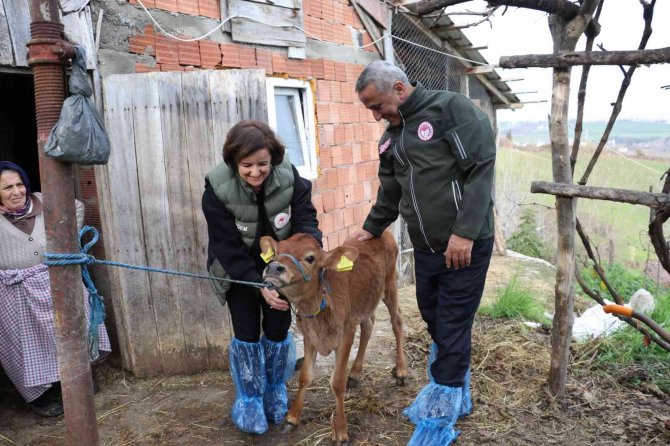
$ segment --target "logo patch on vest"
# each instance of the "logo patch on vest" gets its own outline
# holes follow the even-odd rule
[[[248,231],[248,227],[246,226],[236,222],[236,226],[239,231],[247,232]]]
[[[418,129],[417,134],[420,140],[425,141],[427,141],[431,139],[433,135],[434,131],[432,125],[428,122],[424,121],[419,125]]]
[[[274,224],[277,229],[281,229],[287,225],[290,219],[290,215],[286,213],[280,213],[275,216],[274,220]]]
[[[378,147],[380,155],[384,153],[389,147],[390,146],[391,138],[389,138],[382,144]]]

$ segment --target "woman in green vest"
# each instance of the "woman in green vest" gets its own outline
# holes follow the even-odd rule
[[[265,264],[261,257],[259,242],[261,236],[271,236],[277,240],[283,240],[296,233],[309,233],[321,244],[321,234],[311,198],[311,182],[302,178],[285,155],[285,148],[269,126],[259,121],[245,120],[233,126],[228,133],[223,148],[223,161],[206,176],[202,205],[208,228],[209,239],[208,256],[208,270],[212,276],[262,283],[262,274]],[[234,334],[229,350],[231,371],[237,392],[231,415],[235,425],[244,432],[262,434],[267,430],[269,421],[280,425],[288,410],[286,382],[292,374],[295,366],[295,344],[289,331],[291,319],[288,302],[273,289],[254,287],[212,280],[217,295],[223,304],[228,303]]]

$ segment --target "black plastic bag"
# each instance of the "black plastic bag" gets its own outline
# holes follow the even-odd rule
[[[65,101],[58,121],[51,131],[45,147],[45,154],[60,161],[83,165],[104,164],[108,162],[110,150],[110,141],[103,124],[102,119],[90,97],[92,93],[92,87],[87,77],[85,55],[85,51],[83,47],[76,45],[72,71],[69,81],[69,90],[71,94]]]

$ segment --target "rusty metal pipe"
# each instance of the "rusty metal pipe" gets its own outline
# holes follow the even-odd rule
[[[65,96],[65,78],[64,65],[71,54],[71,45],[62,40],[64,26],[60,23],[57,0],[30,0],[31,24],[31,37],[28,62],[32,69],[34,77],[40,175],[44,202],[44,216],[48,252],[57,253],[78,253],[77,227],[74,199],[74,178],[72,166],[45,156],[44,149],[50,131],[58,120]],[[95,446],[99,444],[88,346],[80,266],[56,266],[49,270],[54,316],[59,368],[63,398],[68,444],[72,446],[77,445]]]

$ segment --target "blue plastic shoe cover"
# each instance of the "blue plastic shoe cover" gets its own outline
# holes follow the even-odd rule
[[[412,404],[404,410],[403,414],[409,418],[412,423],[416,425],[416,429],[408,445],[417,446],[448,446],[458,435],[458,431],[453,428],[461,412],[463,389],[459,387],[453,387],[441,385],[434,383],[429,383],[421,390]]]
[[[296,357],[296,349],[294,340],[292,334],[289,332],[287,338],[281,342],[274,342],[264,337],[261,340],[265,355],[265,364],[267,381],[268,385],[263,397],[264,408],[267,419],[275,424],[282,423],[288,411],[288,397],[286,383],[290,378],[294,372]]]
[[[267,420],[263,408],[262,398],[267,385],[265,373],[265,365],[263,348],[260,342],[250,343],[233,338],[230,345],[229,353],[231,373],[236,387],[236,397],[231,412],[232,421],[241,431],[256,434],[263,434],[268,428]]]
[[[434,383],[429,383],[420,391],[412,404],[403,411],[403,414],[408,417],[413,424],[417,425],[420,421],[428,419],[434,419],[435,423],[446,426],[453,426],[461,412],[462,398],[462,388],[446,386]]]
[[[458,437],[460,431],[448,426],[443,426],[433,423],[433,420],[424,420],[419,423],[408,443],[407,446],[447,446]]]
[[[463,393],[461,411],[460,416],[469,416],[472,412],[473,408],[472,404],[471,391],[471,370],[469,366],[464,379]]]

